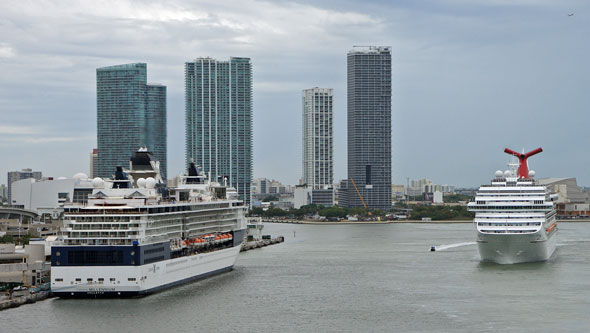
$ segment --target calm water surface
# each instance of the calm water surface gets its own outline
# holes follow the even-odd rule
[[[0,312],[0,332],[108,332],[267,331],[562,331],[590,331],[590,223],[560,223],[558,249],[553,259],[544,263],[509,265],[484,264],[479,262],[473,226],[468,224],[443,224],[347,225],[329,226],[267,224],[264,231],[275,236],[281,234],[286,237],[285,243],[240,254],[234,270],[225,274],[139,299],[107,300],[69,300],[53,299]],[[429,252],[430,245],[438,245],[443,251]]]

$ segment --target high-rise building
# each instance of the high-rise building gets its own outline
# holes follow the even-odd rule
[[[356,47],[347,53],[347,61],[348,157],[348,179],[355,182],[347,185],[343,205],[349,207],[362,207],[361,195],[368,208],[390,210],[392,205],[391,188],[392,183],[391,154],[391,47]],[[356,185],[357,192],[353,185]]]
[[[160,163],[160,170],[163,178],[166,178],[167,163],[166,150],[166,87],[158,84],[147,84],[147,63],[134,63],[100,68],[96,69],[97,75],[97,141],[98,157],[93,176],[102,177],[112,177],[117,166],[127,167],[132,154],[141,147],[147,147]]]
[[[90,164],[89,177],[92,179],[96,177],[96,169],[98,161],[98,157],[97,148],[94,148],[90,155]]]
[[[249,204],[251,199],[252,164],[252,66],[249,58],[241,58],[233,57],[228,61],[220,61],[210,58],[198,58],[191,62],[185,63],[185,96],[186,118],[186,163],[193,161],[202,167],[205,172],[211,176],[212,180],[218,180],[222,182],[227,178],[227,183],[237,189],[241,200]]]
[[[27,179],[32,178],[38,180],[42,179],[42,172],[38,171],[34,171],[29,168],[18,171],[14,171],[8,172],[7,177],[8,190],[7,188],[8,196],[8,203],[12,205],[12,183],[13,183],[19,180]]]
[[[331,88],[314,88],[303,90],[302,96],[303,118],[303,182],[314,189],[320,189],[332,187],[333,181],[333,92]]]
[[[4,201],[8,201],[8,187],[4,184],[0,184],[0,204]]]

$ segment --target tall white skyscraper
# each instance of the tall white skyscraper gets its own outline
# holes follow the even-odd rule
[[[303,126],[303,182],[314,189],[319,189],[327,187],[332,187],[333,181],[333,89],[329,88],[316,88],[306,89],[302,92]]]

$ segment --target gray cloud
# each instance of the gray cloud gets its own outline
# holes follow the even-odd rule
[[[184,150],[183,62],[203,55],[223,59],[233,56],[251,56],[254,65],[255,175],[276,178],[292,184],[300,177],[301,131],[300,89],[322,86],[335,88],[335,177],[346,177],[346,52],[355,44],[391,45],[393,49],[394,181],[405,182],[405,177],[430,177],[440,183],[475,185],[488,180],[489,172],[504,166],[503,146],[534,148],[542,144],[547,152],[530,163],[540,176],[576,176],[586,185],[590,180],[583,167],[590,158],[580,154],[570,154],[588,141],[584,124],[588,122],[586,96],[588,47],[582,42],[590,25],[578,16],[566,17],[567,11],[589,9],[585,2],[522,1],[400,1],[393,5],[388,2],[325,1],[320,3],[247,1],[234,2],[212,1],[3,1],[0,5],[0,73],[0,157],[0,179],[4,179],[6,171],[33,166],[52,175],[88,170],[88,155],[95,144],[96,123],[95,68],[140,60],[148,63],[148,81],[168,85],[169,163],[172,174],[181,172]],[[55,160],[67,150],[67,156]]]

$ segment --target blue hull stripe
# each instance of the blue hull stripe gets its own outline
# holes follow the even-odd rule
[[[83,292],[53,292],[52,295],[62,298],[114,298],[135,297],[148,295],[168,289],[177,286],[205,278],[232,270],[233,266],[233,265],[199,275],[194,276],[156,287],[151,289],[139,291],[123,291],[119,292],[115,291],[110,291],[98,294]]]

